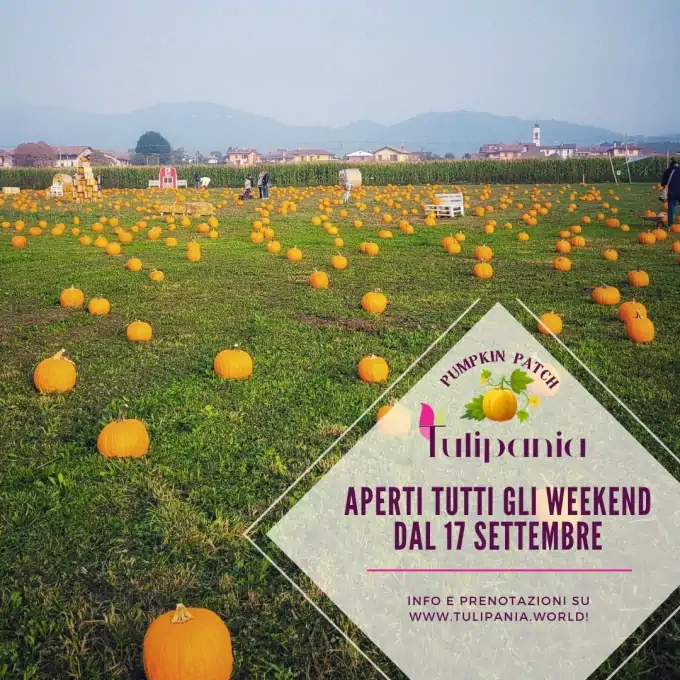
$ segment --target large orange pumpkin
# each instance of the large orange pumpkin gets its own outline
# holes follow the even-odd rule
[[[358,374],[361,380],[368,383],[381,383],[387,380],[389,373],[389,368],[387,362],[381,357],[375,355],[371,355],[361,359],[358,365]]]
[[[121,411],[118,419],[106,425],[98,435],[97,444],[97,449],[103,456],[108,458],[131,457],[142,457],[147,453],[149,446],[149,437],[144,423],[136,419],[126,419]]]
[[[36,367],[33,375],[35,387],[39,392],[44,393],[66,392],[75,386],[77,375],[75,364],[65,356],[65,350],[63,349],[51,357],[40,362]]]
[[[225,379],[245,379],[251,376],[253,372],[253,362],[251,357],[246,351],[236,348],[231,349],[225,349],[218,353],[214,360],[214,369],[219,376]]]
[[[188,607],[178,603],[175,611],[166,612],[154,620],[147,630],[143,645],[143,664],[147,680],[229,680],[233,670],[233,656],[230,633],[227,627],[218,615],[208,609]]]

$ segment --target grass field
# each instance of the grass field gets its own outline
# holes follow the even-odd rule
[[[48,221],[48,227],[21,249],[11,248],[12,225],[0,234],[0,678],[142,678],[141,646],[149,621],[178,602],[212,608],[227,622],[233,637],[237,679],[336,678],[362,680],[380,677],[241,537],[245,528],[381,394],[383,387],[363,384],[356,376],[357,361],[371,352],[385,357],[395,379],[478,297],[481,301],[397,389],[402,394],[498,300],[534,333],[537,322],[516,302],[518,297],[538,315],[553,309],[563,315],[562,339],[671,449],[680,451],[679,348],[680,269],[669,239],[651,246],[639,245],[640,219],[633,212],[660,207],[651,185],[596,187],[632,230],[612,229],[596,218],[601,202],[576,200],[576,212],[566,212],[572,188],[541,186],[541,200],[554,204],[534,227],[526,227],[520,217],[531,204],[531,186],[516,187],[511,205],[523,200],[525,208],[497,209],[505,187],[493,187],[488,201],[497,208],[485,217],[473,216],[481,188],[469,187],[471,215],[430,228],[420,216],[407,216],[416,232],[408,237],[392,223],[393,239],[377,239],[380,215],[399,211],[375,200],[387,192],[371,188],[364,194],[365,212],[352,203],[348,217],[340,217],[336,189],[274,190],[274,208],[290,196],[298,211],[269,215],[283,252],[275,256],[249,239],[258,201],[239,206],[221,189],[202,193],[218,204],[219,238],[196,234],[197,218],[190,228],[165,229],[159,241],[148,240],[141,228],[119,256],[110,256],[70,235],[72,214],[80,214],[82,234],[102,215],[117,215],[125,230],[147,215],[133,211],[147,192],[112,192],[90,213],[37,199],[36,212],[17,213],[6,200],[0,220]],[[676,617],[616,676],[621,678],[680,679],[680,625]],[[152,442],[144,459],[108,461],[96,452],[97,434],[121,409],[147,423]],[[646,305],[657,332],[652,344],[636,344],[628,340],[614,308],[592,303],[592,288],[603,283],[619,287],[623,301],[635,297]],[[680,474],[669,455],[549,336],[539,339],[677,478]],[[34,365],[63,347],[79,369],[76,389],[59,396],[40,396],[31,382]],[[237,343],[254,357],[254,375],[247,381],[222,381],[211,368],[216,352]],[[557,273],[552,266],[558,230],[580,223],[585,214],[593,220],[582,228],[587,246],[572,250],[573,271]],[[59,307],[59,292],[70,285],[111,300],[111,313],[101,318]],[[594,677],[604,680],[680,603],[677,592]],[[310,222],[325,195],[350,265],[343,272],[330,269],[334,237]],[[484,281],[472,277],[474,245],[492,245],[494,277]],[[370,316],[360,308],[362,294],[379,287],[391,301],[384,315]],[[150,322],[155,335],[150,343],[128,343],[124,328],[136,318]],[[368,651],[372,647],[309,583],[320,605]],[[467,234],[460,255],[445,254],[439,241],[453,230]],[[650,274],[650,286],[635,290],[626,283],[626,273],[639,266]],[[330,273],[329,290],[313,290],[307,281],[314,268]],[[202,261],[193,264],[185,258],[186,243],[195,237],[202,245]],[[414,191],[396,188],[392,192],[408,210],[420,206]],[[359,245],[369,238],[381,246],[377,258],[359,254]],[[374,424],[374,411],[362,421],[343,449]],[[134,274],[123,267],[131,256],[141,257],[146,269]],[[287,262],[284,251],[296,245],[304,252],[301,263]],[[147,275],[154,266],[166,273],[164,282],[151,282]],[[64,236],[50,236],[50,229],[60,220],[68,225]],[[602,252],[612,246],[620,253],[617,261],[604,261]],[[371,655],[397,679],[400,675],[373,650]],[[493,235],[482,231],[489,217],[499,222]],[[170,234],[180,241],[176,249],[163,245]],[[255,537],[264,547],[267,526]],[[525,243],[517,239],[523,229],[531,236]]]

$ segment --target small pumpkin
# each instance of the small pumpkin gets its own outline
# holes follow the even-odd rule
[[[655,336],[655,328],[653,322],[648,318],[638,313],[626,322],[626,334],[629,339],[636,343],[644,343],[651,342]]]
[[[37,390],[42,393],[62,393],[70,390],[75,386],[77,375],[75,364],[65,356],[65,350],[63,349],[51,357],[42,361],[35,367],[33,375],[34,384]]]
[[[287,260],[291,262],[298,262],[303,259],[303,255],[301,249],[294,247],[287,250],[286,256]]]
[[[80,237],[79,242],[81,245],[88,246],[92,245],[93,241],[91,237],[87,235],[83,235],[85,236]]]
[[[362,297],[361,302],[361,306],[365,312],[375,314],[380,314],[385,311],[388,301],[386,296],[381,292],[376,290],[365,293]]]
[[[484,280],[491,278],[493,275],[493,269],[491,265],[487,262],[480,262],[475,264],[473,268],[473,275],[477,278]]]
[[[387,380],[389,373],[389,367],[386,361],[381,357],[374,355],[370,355],[361,359],[358,365],[358,374],[361,380],[367,383],[382,383]]]
[[[99,434],[97,440],[97,450],[106,458],[141,457],[148,453],[149,443],[149,436],[145,424],[138,419],[126,419],[121,409],[118,419],[106,425]]]
[[[329,285],[329,279],[328,275],[324,272],[315,270],[312,274],[309,279],[311,287],[318,289],[327,289]]]
[[[637,269],[632,271],[628,272],[627,279],[628,283],[632,286],[637,287],[645,287],[649,285],[650,281],[648,273],[642,270],[638,267]]]
[[[252,243],[256,244],[260,244],[264,242],[264,236],[261,232],[257,231],[253,231],[252,233],[251,231],[250,239]]]
[[[276,254],[280,253],[281,249],[281,242],[274,240],[267,243],[266,248],[267,252],[272,254]]]
[[[27,241],[26,237],[22,235],[14,235],[11,240],[11,244],[13,248],[22,249],[26,247]]]
[[[346,257],[339,253],[331,258],[330,263],[333,268],[337,270],[343,270],[347,267],[348,261]]]
[[[373,257],[379,255],[379,247],[377,243],[371,242],[367,242],[365,245],[365,249],[364,251],[366,255]]]
[[[453,239],[447,243],[445,247],[446,254],[459,254],[462,250],[460,243],[455,239]]]
[[[680,253],[680,240],[675,240],[672,244],[671,248],[672,252],[677,254]]]
[[[617,288],[613,286],[602,285],[595,288],[592,294],[592,298],[595,303],[599,305],[614,305],[620,303],[620,293]]]
[[[141,270],[143,266],[141,259],[137,258],[129,258],[127,261],[125,266],[127,270],[137,272]]]
[[[523,231],[518,233],[518,240],[522,242],[526,242],[530,239],[529,234]]]
[[[119,255],[121,252],[121,246],[119,242],[110,242],[105,246],[105,251],[107,255]]]
[[[552,334],[557,335],[561,333],[563,329],[563,323],[561,317],[557,314],[553,312],[543,313],[539,318],[538,329],[541,334],[548,335]]]
[[[214,360],[214,369],[219,376],[225,379],[245,379],[251,376],[253,372],[253,362],[251,357],[246,351],[236,348],[222,350],[217,354]]]
[[[649,232],[641,232],[638,237],[638,243],[645,245],[652,245],[656,243],[656,237],[653,233]]]
[[[176,247],[178,244],[178,240],[174,237],[169,237],[165,239],[165,243],[166,247]]]
[[[617,315],[619,320],[625,322],[639,315],[643,317],[647,317],[647,312],[646,308],[643,304],[638,302],[633,297],[632,301],[623,302],[620,306]]]
[[[555,247],[556,252],[565,254],[571,252],[572,248],[571,244],[566,239],[561,239],[556,242]]]
[[[553,268],[558,271],[562,271],[566,272],[570,271],[572,267],[572,263],[570,259],[562,256],[558,256],[553,261]]]
[[[199,243],[195,241],[190,241],[187,246],[186,257],[191,262],[199,262],[201,258],[201,248]]]
[[[233,656],[230,632],[220,617],[208,609],[188,607],[177,603],[176,610],[164,613],[152,622],[145,635],[143,645],[143,665],[147,680],[199,680],[229,680],[233,671]]]
[[[574,247],[583,247],[587,244],[583,236],[578,235],[571,237],[570,244]]]
[[[488,245],[484,244],[475,247],[474,252],[474,256],[476,260],[489,262],[493,257],[493,251]]]
[[[163,272],[159,270],[152,270],[149,275],[149,279],[154,282],[159,282],[164,280],[165,276]]]
[[[78,308],[84,306],[84,296],[81,290],[72,286],[69,288],[65,289],[61,292],[59,300],[62,307],[69,308]]]
[[[668,235],[666,231],[663,229],[659,227],[651,232],[655,237],[657,242],[662,242],[666,240]]]
[[[608,261],[616,261],[618,258],[618,253],[615,249],[611,248],[610,249],[606,249],[603,253],[603,258]]]
[[[99,316],[108,315],[110,311],[111,307],[110,302],[106,298],[102,297],[94,297],[89,301],[88,306],[88,311],[91,315],[95,316]]]
[[[128,325],[126,329],[126,335],[129,341],[138,342],[147,342],[151,340],[153,334],[151,325],[146,322],[136,320]]]

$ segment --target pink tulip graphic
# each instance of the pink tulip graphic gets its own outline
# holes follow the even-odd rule
[[[435,422],[435,414],[433,409],[429,404],[421,403],[421,409],[419,423],[419,431],[424,438],[428,440],[430,439],[430,428]]]

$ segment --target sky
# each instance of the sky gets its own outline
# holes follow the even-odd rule
[[[3,94],[0,107],[26,104],[59,106],[74,111],[121,113],[167,101],[210,101],[293,124],[343,125],[360,119],[392,124],[426,111],[472,110],[539,120],[554,119],[599,126],[631,134],[680,133],[680,61],[676,45],[680,37],[680,0],[388,0],[305,0],[242,2],[231,0],[117,0],[111,3],[84,3],[73,0],[37,3],[0,1],[3,19]]]

